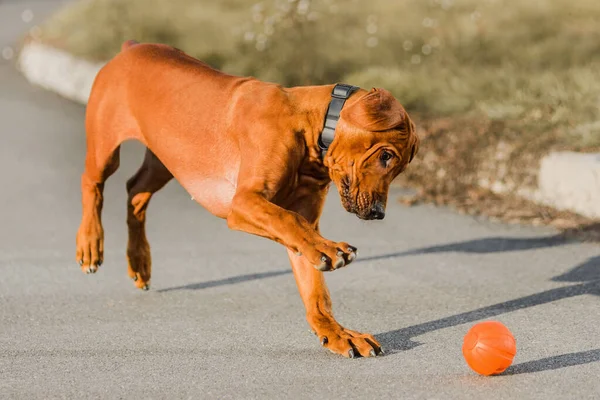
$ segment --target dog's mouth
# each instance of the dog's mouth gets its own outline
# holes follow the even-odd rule
[[[342,204],[345,210],[350,213],[357,214],[358,216],[358,209],[357,204],[354,198],[351,193],[349,184],[347,180],[343,180],[340,184],[339,192],[341,199]]]
[[[342,204],[344,208],[347,212],[355,214],[360,220],[382,220],[385,216],[385,205],[380,201],[375,199],[371,194],[364,192],[359,192],[355,199],[352,195],[348,186],[342,183],[340,193]]]

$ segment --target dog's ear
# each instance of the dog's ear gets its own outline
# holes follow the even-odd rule
[[[414,157],[418,152],[420,145],[420,140],[416,132],[415,126],[413,122],[411,121],[410,120],[411,130],[412,134],[414,139],[413,139],[411,147],[411,154],[409,159],[409,163],[412,162],[412,161]]]
[[[411,148],[411,154],[408,162],[411,163],[414,157],[418,152],[419,148],[419,139],[417,138],[413,144]]]
[[[395,128],[403,124],[406,118],[406,113],[403,107],[393,96],[390,92],[384,89],[374,88],[371,91],[361,97],[353,103],[342,109],[341,116],[349,123],[363,129],[370,131],[383,131]]]

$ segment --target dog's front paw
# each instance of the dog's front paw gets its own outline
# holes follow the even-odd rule
[[[383,355],[383,351],[378,341],[371,334],[364,334],[344,328],[338,325],[326,328],[317,329],[316,333],[319,338],[321,345],[332,352],[348,358],[365,357],[374,357],[379,355]]]
[[[338,269],[348,265],[357,257],[357,248],[344,242],[334,242],[326,240],[322,240],[322,241],[311,246],[301,253],[308,258],[315,268],[321,271],[330,271]]]

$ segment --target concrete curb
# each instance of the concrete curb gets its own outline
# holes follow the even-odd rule
[[[69,99],[86,105],[96,74],[104,64],[101,63],[93,63],[77,58],[66,52],[37,42],[32,41],[25,44],[21,50],[17,62],[17,66],[23,74],[31,83],[57,93]]]
[[[544,157],[541,161],[538,179],[537,201],[554,207],[558,209],[570,210],[591,218],[600,218],[600,153],[555,152]]]
[[[600,218],[600,153],[592,154],[569,152],[555,152],[544,157],[541,161],[538,173],[538,188],[534,190],[522,190],[521,195],[538,203],[551,206],[560,210],[568,210],[590,218]],[[102,63],[92,63],[75,57],[64,51],[35,42],[28,42],[21,50],[18,61],[18,67],[31,83],[45,88],[82,104],[86,104],[96,75],[103,65]],[[504,192],[501,186],[491,188],[497,192]]]

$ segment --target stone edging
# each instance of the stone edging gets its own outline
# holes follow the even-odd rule
[[[66,52],[31,40],[22,47],[17,62],[18,68],[31,83],[57,93],[64,97],[82,104],[86,104],[96,75],[103,65],[102,63],[93,63],[77,58]]]

